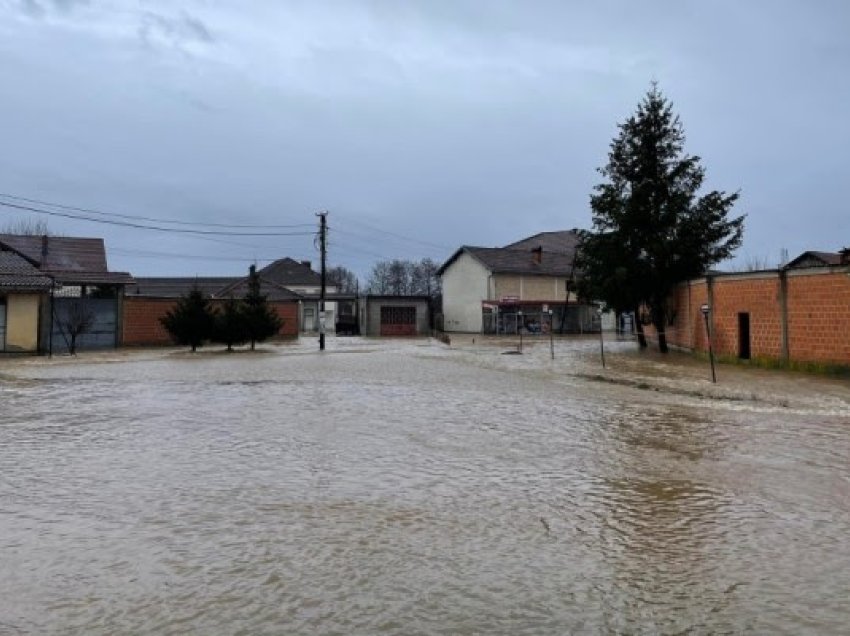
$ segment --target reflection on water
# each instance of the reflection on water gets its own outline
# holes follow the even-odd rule
[[[850,477],[850,387],[816,379],[722,368],[720,386],[710,385],[699,362],[636,355],[627,344],[611,344],[608,371],[598,369],[595,340],[558,342],[555,362],[549,360],[548,344],[527,344],[523,356],[500,356],[508,344],[456,343],[453,349],[425,341],[329,340],[329,352],[317,354],[313,341],[271,348],[260,354],[113,352],[70,360],[0,360],[0,633],[53,633],[555,634],[572,633],[841,633],[850,619]]]

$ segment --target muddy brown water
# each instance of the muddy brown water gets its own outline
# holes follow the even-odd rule
[[[686,357],[636,353],[631,343],[608,342],[607,370],[600,369],[597,340],[557,341],[555,362],[545,341],[526,342],[523,356],[502,356],[515,342],[456,339],[450,348],[433,341],[385,341],[338,338],[320,355],[312,339],[255,354],[185,353],[173,351],[110,352],[69,359],[0,359],[0,634],[281,634],[850,633],[850,382],[721,366],[718,386],[711,385],[705,363]]]

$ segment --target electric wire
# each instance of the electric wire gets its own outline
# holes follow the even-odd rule
[[[182,228],[169,228],[132,222],[93,218],[74,214],[44,210],[30,206],[21,205],[0,201],[0,206],[46,215],[117,226],[168,233],[174,233],[194,235],[237,236],[247,237],[270,236],[312,236],[315,232],[232,232],[217,230],[206,230]]]
[[[284,225],[272,224],[229,224],[210,222],[204,222],[182,221],[151,217],[99,211],[95,209],[62,204],[5,193],[0,193],[0,197],[17,201],[22,201],[27,203],[89,214],[132,220],[188,226],[203,226],[208,227],[254,229],[287,229],[307,227],[314,227],[314,225],[305,223]]]

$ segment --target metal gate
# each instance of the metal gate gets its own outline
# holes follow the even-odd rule
[[[73,332],[78,331],[76,338],[76,350],[115,348],[117,340],[118,301],[114,299],[106,299],[82,297],[55,297],[53,301],[53,320],[52,348],[54,353],[63,353],[69,350]]]

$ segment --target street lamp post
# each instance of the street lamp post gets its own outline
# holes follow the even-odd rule
[[[522,353],[523,345],[522,320],[523,313],[521,309],[517,313],[517,326],[519,334],[519,352]]]
[[[708,304],[702,304],[700,308],[704,318],[706,330],[708,346],[712,377],[712,382],[716,383],[715,365],[714,360],[712,343],[711,330],[709,324],[709,314],[711,309]]]
[[[549,322],[550,344],[550,355],[552,360],[554,360],[554,336],[553,313],[553,309],[548,309]]]
[[[603,369],[606,368],[605,358],[604,351],[604,342],[602,324],[602,308],[601,306],[597,308],[597,314],[599,319],[600,335],[600,348],[601,360]]]

